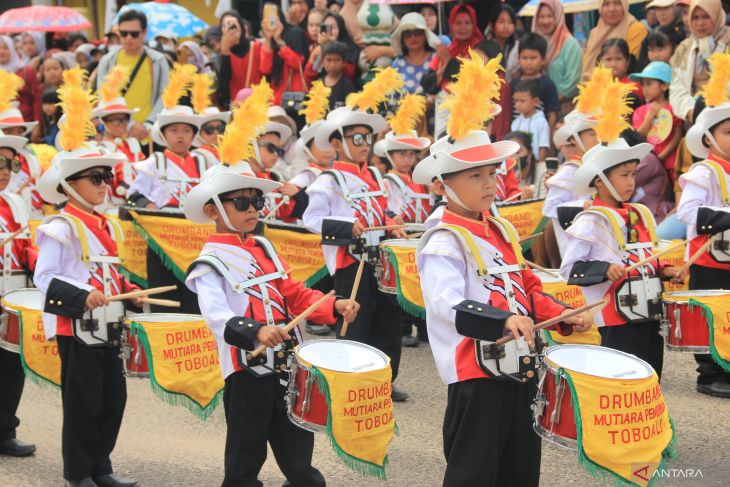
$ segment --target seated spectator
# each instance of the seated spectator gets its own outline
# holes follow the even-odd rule
[[[513,120],[511,127],[512,132],[523,132],[530,135],[532,153],[535,160],[544,161],[550,146],[550,129],[543,112],[539,109],[540,99],[540,86],[536,80],[522,80],[513,88],[513,98],[515,108],[520,115]]]

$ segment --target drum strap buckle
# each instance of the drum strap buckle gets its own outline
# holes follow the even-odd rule
[[[482,343],[482,355],[484,360],[493,360],[498,361],[506,357],[505,347],[502,345],[498,345],[494,342],[490,343]]]
[[[550,424],[559,424],[560,418],[560,413],[563,397],[565,390],[565,380],[561,377],[557,384],[555,394],[556,402],[555,406],[552,410],[550,417]]]
[[[638,298],[636,294],[631,294],[629,295],[625,295],[619,296],[619,300],[620,306],[631,307],[638,306]]]

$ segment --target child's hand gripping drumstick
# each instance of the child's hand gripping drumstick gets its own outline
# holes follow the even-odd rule
[[[364,267],[365,261],[364,255],[362,256],[357,271],[350,298],[350,302],[354,303],[356,298],[360,283]],[[343,322],[341,329],[340,336],[345,337],[348,329],[349,323],[346,318]]]

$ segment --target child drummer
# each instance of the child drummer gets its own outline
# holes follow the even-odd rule
[[[706,107],[696,115],[695,123],[686,136],[687,146],[694,156],[705,160],[693,165],[689,171],[680,177],[679,183],[683,190],[677,211],[679,219],[688,225],[688,237],[690,241],[688,255],[693,256],[705,244],[710,236],[715,236],[716,240],[689,269],[689,288],[693,290],[714,289],[727,289],[730,276],[730,253],[727,248],[730,237],[730,199],[727,188],[730,183],[730,102],[727,89],[730,78],[730,54],[714,54],[709,60],[713,72],[703,91]],[[725,373],[711,358],[710,354],[695,354],[698,367],[697,391],[701,393],[724,398],[730,398],[730,374]]]
[[[630,111],[626,104],[627,86],[618,80],[608,81],[600,107],[595,128],[600,144],[584,153],[582,166],[576,171],[574,186],[578,194],[588,195],[596,191],[591,207],[578,215],[566,232],[567,241],[560,272],[569,284],[580,285],[587,303],[594,303],[607,297],[608,303],[594,318],[600,327],[602,345],[635,355],[649,363],[661,378],[664,344],[660,332],[662,279],[673,279],[681,281],[677,268],[662,265],[654,259],[628,272],[626,267],[651,257],[656,239],[654,218],[649,209],[639,204],[629,204],[634,188],[638,162],[651,151],[652,145],[644,143],[632,147],[618,135],[628,125],[623,116]]]
[[[136,486],[138,482],[114,476],[110,457],[120,429],[126,401],[126,387],[121,356],[120,339],[121,327],[115,322],[125,313],[120,301],[110,302],[108,297],[137,289],[119,273],[117,245],[124,238],[120,226],[94,211],[94,207],[103,203],[113,177],[112,169],[126,157],[122,153],[104,154],[85,142],[89,120],[84,120],[84,114],[92,112],[92,102],[86,90],[81,68],[64,72],[64,84],[59,90],[62,106],[68,117],[61,127],[60,141],[65,149],[54,158],[51,168],[40,177],[38,188],[44,200],[54,204],[68,201],[62,213],[48,218],[38,227],[36,240],[39,251],[33,282],[44,294],[43,323],[47,340],[56,338],[60,354],[63,419],[62,448],[66,486]],[[130,301],[136,306],[142,305],[139,297]]]
[[[19,456],[31,455],[36,449],[35,445],[16,440],[16,429],[19,423],[16,414],[24,386],[25,378],[19,353],[10,351],[0,347],[0,388],[3,392],[0,401],[0,455]],[[25,137],[6,135],[0,130],[0,239],[4,240],[27,224],[29,211],[26,202],[17,194],[5,191],[13,174],[17,174],[21,169],[21,163],[17,156],[28,141]],[[2,259],[0,263],[0,296],[9,291],[28,286],[25,276],[19,276],[19,282],[15,281],[17,275],[3,272],[4,265],[9,265],[13,271],[27,270],[33,272],[37,253],[27,237],[21,234],[4,245],[8,248],[0,248]]]
[[[387,214],[387,198],[381,176],[377,169],[368,167],[367,162],[373,136],[386,128],[385,120],[379,115],[360,110],[358,106],[375,107],[402,82],[396,73],[396,80],[391,76],[392,68],[385,68],[360,92],[367,97],[354,98],[351,106],[341,107],[330,112],[315,138],[315,143],[322,149],[334,149],[338,155],[332,169],[322,174],[308,188],[309,204],[303,216],[303,224],[314,233],[321,233],[323,240],[323,251],[329,272],[334,276],[335,290],[338,294],[349,295],[353,289],[360,259],[366,258],[357,297],[363,308],[356,321],[351,323],[345,338],[374,346],[390,357],[394,381],[397,376],[401,352],[401,332],[399,308],[392,297],[379,290],[375,270],[380,240],[386,238],[386,229],[367,231],[368,227],[390,226],[396,224]],[[393,401],[404,401],[407,397],[407,393],[392,388]],[[397,228],[389,231],[390,235],[397,238],[406,237],[405,232]],[[336,336],[341,337],[341,331],[338,327]]]
[[[452,86],[448,105],[452,115],[447,127],[447,135],[434,143],[429,156],[417,165],[413,175],[415,183],[434,184],[437,191],[449,197],[440,225],[426,232],[419,243],[417,257],[427,315],[429,338],[440,377],[448,386],[448,397],[443,428],[444,450],[447,464],[443,485],[449,487],[516,485],[538,486],[540,470],[540,439],[533,430],[530,407],[534,398],[534,381],[524,382],[490,373],[476,349],[485,340],[493,341],[508,333],[532,346],[535,341],[532,316],[538,320],[553,318],[569,311],[566,306],[543,294],[539,279],[524,266],[515,229],[506,220],[482,216],[488,213],[497,191],[496,176],[497,166],[518,151],[518,145],[514,141],[491,142],[487,133],[480,129],[492,95],[499,92],[498,58],[485,65],[479,56],[471,52],[471,59],[462,61],[462,72],[480,73],[478,81],[462,74]],[[583,315],[565,319],[560,332],[569,333],[572,327],[581,331],[590,327]],[[481,99],[463,86],[482,86]]]
[[[247,146],[240,141],[254,139],[258,125],[255,120],[259,106],[256,101],[258,86],[240,108],[234,109],[233,120],[228,126],[220,147],[223,163],[208,170],[200,184],[190,192],[185,208],[186,216],[196,223],[214,222],[217,232],[210,236],[199,257],[190,267],[186,284],[198,297],[202,313],[217,341],[222,373],[225,380],[224,401],[227,427],[224,486],[261,485],[257,476],[266,459],[268,441],[282,471],[291,485],[325,486],[324,477],[311,464],[314,440],[313,433],[300,428],[288,419],[284,401],[289,355],[288,351],[302,339],[297,328],[288,334],[280,327],[324,295],[286,276],[290,269],[277,255],[272,244],[264,238],[252,236],[267,193],[280,187],[280,183],[257,177],[245,161],[247,152],[253,152],[251,145]],[[348,300],[330,297],[309,318],[320,323],[334,323],[340,316],[354,321],[359,305]],[[272,347],[255,359],[250,352],[261,344]],[[239,283],[256,281],[242,290],[236,289]],[[225,161],[238,161],[230,166]]]
[[[230,111],[221,112],[217,107],[212,106],[211,98],[213,78],[205,73],[195,75],[191,89],[191,100],[195,113],[200,116],[200,130],[194,138],[193,143],[196,148],[192,152],[205,158],[207,169],[220,163],[220,157],[217,149],[219,138],[223,133],[230,119]]]

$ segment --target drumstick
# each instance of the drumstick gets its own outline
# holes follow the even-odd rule
[[[350,298],[351,303],[355,301],[364,267],[365,260],[362,256],[358,267]],[[344,337],[346,334],[348,329],[349,323],[345,318],[343,324],[341,328],[340,336]]]
[[[147,304],[171,307],[180,308],[182,304],[178,301],[163,299],[159,299],[142,297],[141,300],[143,303]]]
[[[522,193],[520,192],[518,192],[507,198],[497,203],[502,204],[510,202],[515,200],[521,197]]]
[[[605,299],[592,304],[586,305],[559,316],[549,319],[534,325],[533,330],[537,331],[548,327],[572,317],[597,307],[602,306],[606,303]],[[515,339],[514,336],[510,335],[501,338],[496,341],[496,345],[503,345]]]
[[[545,268],[535,263],[528,260],[524,260],[529,266],[534,268],[540,271],[559,278],[560,277],[559,273],[554,270]]]
[[[265,216],[262,220],[262,221],[266,221],[276,215],[276,213],[280,207],[284,205],[287,201],[287,199],[283,197],[282,197],[279,203],[270,211],[268,215]]]
[[[304,320],[313,312],[318,308],[331,296],[335,294],[335,290],[332,290],[324,295],[286,325],[283,329],[287,333]],[[250,353],[252,357],[256,357],[268,347],[262,344]]]
[[[409,239],[420,238],[425,232],[418,232],[411,234],[406,234],[408,235],[404,238]]]
[[[535,234],[525,237],[518,242],[521,244],[533,239],[534,239],[543,235],[543,232],[540,232]]]
[[[641,266],[645,265],[653,260],[654,260],[674,251],[678,248],[686,245],[686,240],[684,240],[648,257],[636,263],[626,267],[626,272],[629,273],[634,270]]]
[[[694,264],[705,252],[707,252],[713,243],[717,238],[720,234],[715,234],[708,239],[688,260],[687,262],[680,267],[680,271],[683,275],[688,270],[690,266]]]
[[[364,229],[365,232],[376,231],[385,231],[404,228],[406,225],[402,224],[404,225],[392,225],[380,226],[368,227]]]
[[[0,242],[0,248],[5,246],[8,243],[17,237],[26,230],[28,229],[28,225],[26,225],[11,233],[10,235]]]
[[[118,301],[133,298],[140,297],[144,297],[149,295],[162,293],[173,290],[177,289],[177,285],[169,285],[171,286],[166,286],[154,288],[143,290],[134,291],[108,297],[108,301]]]

